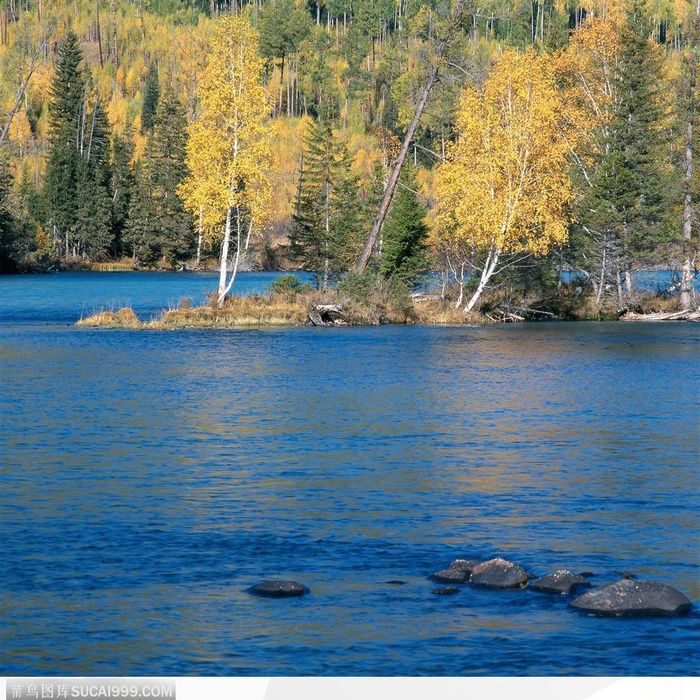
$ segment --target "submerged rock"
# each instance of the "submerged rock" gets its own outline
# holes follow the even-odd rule
[[[297,597],[302,596],[310,592],[308,588],[294,581],[274,580],[262,582],[251,587],[247,591],[252,594],[265,597],[281,598],[286,597]]]
[[[443,587],[432,589],[431,593],[438,595],[452,595],[460,592],[460,589],[454,586],[449,586],[447,587]]]
[[[474,585],[492,588],[524,588],[527,586],[528,578],[527,574],[522,567],[502,558],[495,558],[477,565],[472,571],[468,582]]]
[[[688,598],[677,590],[667,585],[653,582],[630,579],[623,579],[616,582],[586,592],[572,601],[571,606],[579,610],[601,616],[628,616],[632,617],[661,616],[679,616],[691,611],[692,604]]]
[[[591,586],[590,582],[584,577],[573,573],[567,570],[559,570],[542,577],[530,584],[530,588],[534,591],[545,593],[560,594],[569,594],[580,588],[587,588]]]

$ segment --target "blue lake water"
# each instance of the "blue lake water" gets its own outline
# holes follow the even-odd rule
[[[699,409],[700,328],[695,324],[535,324],[481,328],[390,327],[193,330],[170,332],[79,329],[71,325],[86,311],[129,304],[145,316],[189,296],[200,302],[217,281],[207,275],[62,273],[48,276],[0,278],[0,323],[2,478],[1,674],[10,675],[700,675]],[[479,558],[506,556],[536,575],[560,568],[595,572],[594,584],[615,581],[623,570],[674,586],[689,596],[696,606],[689,616],[670,619],[599,619],[573,612],[567,598],[526,591],[487,591],[466,587],[454,596],[435,596],[428,575],[459,557]],[[268,578],[293,578],[312,589],[304,599],[268,600],[246,594],[248,586]],[[239,290],[262,289],[274,275],[241,274]]]

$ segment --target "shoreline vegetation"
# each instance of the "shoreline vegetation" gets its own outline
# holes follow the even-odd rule
[[[539,321],[700,321],[700,309],[681,311],[677,309],[677,300],[650,294],[639,296],[634,308],[608,308],[598,311],[594,299],[565,288],[560,296],[515,304],[503,293],[493,293],[485,296],[479,308],[469,312],[455,306],[454,300],[442,298],[439,292],[412,294],[404,288],[394,286],[379,277],[369,284],[359,284],[364,279],[360,276],[340,283],[337,289],[326,291],[313,290],[290,274],[278,279],[266,292],[243,296],[227,296],[223,305],[219,305],[217,294],[212,292],[208,304],[194,307],[190,298],[182,298],[176,308],[164,310],[157,318],[142,321],[131,307],[124,307],[114,310],[101,310],[78,321],[75,325],[83,327],[113,329],[164,330],[203,328],[231,328],[257,326],[366,326],[371,325],[480,326]]]
[[[5,24],[0,60],[7,118],[0,132],[0,272],[71,269],[119,272],[131,269],[201,270],[216,258],[218,315],[208,308],[164,315],[157,323],[218,325],[316,323],[306,303],[228,302],[238,273],[246,269],[311,269],[324,293],[346,275],[371,271],[410,288],[428,270],[443,276],[439,307],[409,299],[366,303],[352,295],[320,300],[319,306],[344,306],[328,323],[492,323],[555,319],[621,318],[623,311],[665,313],[677,308],[644,308],[634,276],[642,267],[674,270],[678,307],[691,317],[698,305],[697,178],[699,6],[687,2],[662,19],[648,0],[548,8],[511,6],[495,21],[454,2],[402,4],[363,2],[341,9],[281,0],[218,7],[213,3],[173,0],[149,9],[125,0],[110,3],[110,36],[101,36],[98,3],[74,0],[69,8],[36,6],[29,0]],[[580,300],[563,300],[562,281],[577,276]]]

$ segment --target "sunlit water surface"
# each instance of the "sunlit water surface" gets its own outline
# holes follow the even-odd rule
[[[2,403],[2,674],[17,675],[699,675],[700,671],[698,396],[699,328],[689,324],[538,324],[484,328],[371,327],[156,332],[77,329],[72,325],[85,311],[131,304],[144,318],[188,295],[199,303],[216,284],[213,275],[68,274],[0,279]],[[506,555],[536,575],[559,568],[595,572],[594,583],[614,581],[622,570],[678,587],[697,605],[689,616],[675,619],[599,619],[575,613],[565,597],[465,588],[455,596],[436,596],[427,576],[459,556],[482,558]],[[268,600],[246,594],[247,587],[266,578],[290,578],[308,585],[312,594],[300,599]],[[262,289],[273,275],[241,275],[242,290]]]

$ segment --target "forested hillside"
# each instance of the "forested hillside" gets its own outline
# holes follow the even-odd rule
[[[254,0],[250,3],[207,0],[3,0],[0,9],[0,272],[37,271],[68,262],[123,262],[143,268],[197,268],[224,255],[220,293],[233,281],[223,275],[231,260],[262,268],[298,267],[314,271],[321,288],[368,263],[376,274],[411,285],[424,270],[442,272],[443,294],[470,311],[493,286],[558,294],[572,274],[600,308],[608,299],[621,306],[634,292],[633,271],[658,265],[676,271],[680,304],[690,307],[697,254],[697,70],[700,3],[693,0],[462,0]]]

